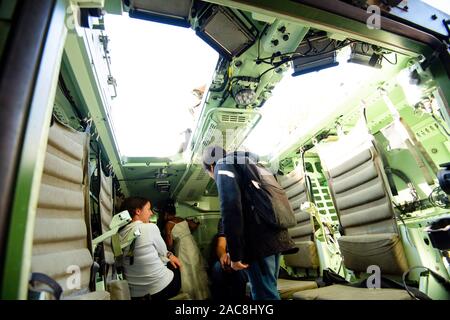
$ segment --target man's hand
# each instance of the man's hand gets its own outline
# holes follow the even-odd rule
[[[235,262],[231,261],[231,268],[236,271],[248,268],[248,264],[244,264],[240,261]]]
[[[176,256],[172,254],[169,258],[171,264],[175,269],[180,268],[180,270],[182,266],[180,261]]]
[[[220,262],[222,269],[224,269],[228,267],[230,267],[231,261],[230,257],[228,253],[224,253],[220,258]]]

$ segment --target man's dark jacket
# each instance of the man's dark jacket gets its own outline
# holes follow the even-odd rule
[[[242,175],[247,169],[249,161],[256,163],[258,159],[256,156],[250,153],[238,152],[227,154],[225,158],[218,160],[214,170],[214,175],[218,190],[224,230],[226,237],[230,255],[232,261],[241,261],[247,263],[279,253],[291,253],[297,250],[294,243],[288,233],[287,229],[281,230],[276,229],[255,218],[251,209],[251,205],[250,201],[246,199],[245,192],[246,192],[245,179]]]

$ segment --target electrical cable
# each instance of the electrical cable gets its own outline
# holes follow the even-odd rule
[[[413,196],[413,201],[418,201],[419,199],[417,195],[417,191],[414,185],[409,177],[402,171],[398,169],[392,168],[390,168],[392,173],[401,179],[410,189]]]
[[[227,100],[230,95],[230,85],[229,87],[222,96],[222,98],[220,104],[219,103],[218,107],[222,107],[222,106],[226,100]]]
[[[284,60],[284,62],[287,62],[297,58],[300,58],[305,57],[303,58],[318,56],[323,54],[327,54],[341,49],[351,44],[359,41],[349,40],[351,41],[343,41],[343,44],[338,45],[333,49],[326,52],[321,52],[314,54],[301,54],[296,51],[284,53],[276,56],[274,57],[273,55],[269,57],[261,58],[259,58],[259,61],[263,60],[267,60],[271,59],[272,60],[275,58],[282,58],[286,56],[293,55],[287,59]]]
[[[450,134],[442,124],[443,123],[440,123],[433,113],[431,115],[432,117],[435,121],[441,128],[442,129],[443,129],[447,136],[450,136]]]
[[[61,73],[60,72],[58,80],[58,84],[63,94],[68,101],[72,108],[80,124],[83,128],[83,130],[87,128],[81,124],[82,123],[82,119],[84,118],[77,106],[67,86]]]
[[[410,290],[407,284],[406,283],[406,278],[410,271],[411,271],[418,268],[422,268],[423,267],[418,267],[416,266],[411,268],[405,272],[404,272],[402,276],[402,280],[404,287],[409,295],[415,300],[419,300]]]
[[[406,283],[406,279],[408,275],[412,270],[419,269],[423,269],[428,271],[439,283],[443,285],[443,286],[446,290],[450,291],[450,281],[442,276],[436,272],[427,267],[421,266],[413,266],[403,273],[402,278],[403,283],[404,287],[408,293],[413,299],[418,300],[422,300],[427,299],[432,300],[427,295],[416,289],[416,294],[410,290],[410,289]],[[415,295],[419,293],[420,297],[421,298],[419,298]]]
[[[266,70],[261,74],[260,74],[259,78],[260,80],[263,76],[264,75],[268,72],[281,66],[282,64],[278,65],[276,65]]]
[[[331,44],[335,42],[335,40],[333,39],[331,40],[330,40],[326,46],[316,53],[320,54],[324,54],[322,53],[325,52],[325,51],[330,45]]]
[[[436,202],[436,201],[433,195],[437,192],[435,191],[439,192],[439,190],[442,190],[440,186],[436,187],[435,187],[429,195],[428,198],[429,202],[435,207],[443,208],[444,209],[448,209],[450,204],[448,202],[447,206],[444,202],[444,204]]]
[[[343,45],[339,47],[336,47],[332,50],[330,50],[326,52],[316,53],[318,54],[306,55],[301,54],[299,55],[292,55],[291,57],[285,58],[275,64],[272,65],[274,66],[264,71],[258,78],[259,79],[268,72],[281,66],[286,63],[294,60],[298,58],[302,58],[313,57],[322,55],[330,53],[341,49],[355,42],[356,41],[350,41],[352,42],[348,42]],[[278,57],[282,57],[289,54],[294,54],[297,52],[293,52],[289,53],[286,53],[278,56]],[[266,59],[271,58],[273,57],[269,57],[267,58],[262,58],[259,60],[268,60]]]
[[[384,54],[381,55],[383,59],[384,59],[389,63],[393,65],[397,65],[398,61],[397,55],[395,52],[395,63],[391,62],[389,59],[388,60]]]

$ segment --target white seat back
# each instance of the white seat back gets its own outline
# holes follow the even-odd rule
[[[89,203],[88,158],[89,134],[77,131],[62,124],[55,120],[50,129],[39,196],[35,223],[31,265],[31,272],[43,273],[57,281],[63,290],[62,298],[68,298],[78,297],[84,294],[88,294],[93,260],[91,251]],[[101,296],[102,300],[110,295],[101,293],[101,295],[91,295],[87,297]]]
[[[100,183],[99,200],[99,208],[101,219],[101,223],[102,233],[106,233],[110,230],[109,226],[111,222],[113,213],[113,209],[112,176],[108,176],[104,174],[100,165],[99,168]],[[114,254],[112,249],[112,245],[111,238],[107,238],[103,243],[105,262],[110,265],[112,265],[115,263]]]
[[[308,200],[307,197],[305,182],[305,178],[301,165],[288,174],[283,176],[279,175],[277,179],[285,191],[296,216],[297,225],[287,230],[289,233],[299,250],[296,254],[289,254],[284,256],[285,262],[287,266],[303,268],[315,268],[319,267],[319,260],[316,246],[314,242],[314,228],[309,213],[301,210],[301,205]]]
[[[367,272],[367,266],[374,265],[379,266],[383,274],[400,274],[407,270],[407,260],[398,233],[394,210],[391,200],[392,196],[380,157],[374,145],[374,138],[364,130],[357,128],[352,132],[335,142],[323,144],[319,148],[319,154],[325,169],[331,192],[344,234],[338,241],[346,267],[355,271]]]

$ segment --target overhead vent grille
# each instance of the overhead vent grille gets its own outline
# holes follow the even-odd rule
[[[226,123],[237,123],[244,124],[248,122],[248,116],[238,115],[221,114],[221,122]]]
[[[194,140],[196,143],[194,147],[192,156],[193,172],[179,183],[175,189],[172,195],[180,201],[195,200],[200,198],[204,193],[205,189],[210,181],[210,178],[201,165],[201,158],[204,148],[213,144],[221,144],[228,151],[233,151],[240,147],[242,143],[261,118],[261,114],[256,110],[231,109],[225,108],[216,108],[208,111],[204,119],[200,124],[201,128],[196,131]]]
[[[162,193],[166,193],[170,191],[170,182],[168,181],[156,181],[155,184],[155,188],[156,188],[158,192]]]
[[[261,114],[256,110],[248,110],[226,109],[212,109],[207,115],[205,121],[206,129],[203,130],[203,138],[200,143],[196,147],[196,152],[197,156],[201,154],[204,148],[214,143],[218,143],[218,138],[222,144],[228,151],[234,150],[239,147],[261,118]]]

